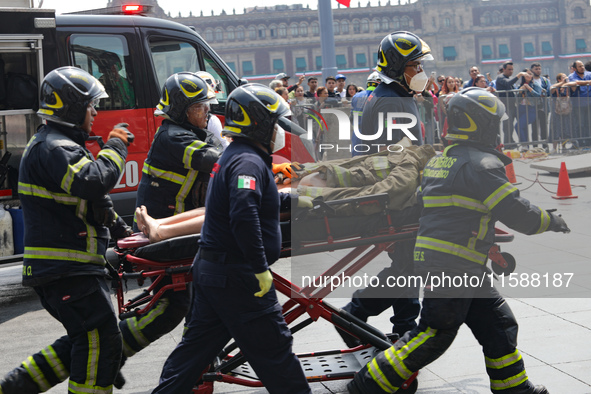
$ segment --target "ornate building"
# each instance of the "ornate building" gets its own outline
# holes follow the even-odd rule
[[[467,79],[469,66],[478,65],[483,73],[488,72],[494,77],[500,65],[510,58],[515,64],[516,70],[528,67],[536,60],[542,64],[543,72],[553,80],[558,72],[569,72],[569,64],[576,59],[591,57],[591,7],[588,0],[419,0],[410,4],[402,4],[395,0],[384,5],[333,9],[336,61],[339,71],[351,76],[348,81],[363,85],[366,77],[376,63],[378,43],[387,33],[398,30],[408,30],[417,34],[431,46],[435,60],[426,65],[427,72],[435,71],[439,74],[459,76]],[[234,10],[217,15],[184,16],[170,19],[195,28],[240,77],[267,82],[280,71],[290,75],[321,74],[322,61],[317,10],[308,9],[296,4],[263,8],[245,9],[243,14],[235,14]]]

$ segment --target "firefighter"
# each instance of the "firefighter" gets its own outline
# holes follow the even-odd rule
[[[377,71],[373,71],[367,78],[367,88],[364,90],[354,95],[351,101],[351,118],[354,126],[356,121],[357,123],[359,131],[362,120],[363,109],[369,96],[381,82],[381,79]],[[351,143],[353,147],[362,142],[361,141],[354,132],[351,137]],[[353,149],[352,150],[352,156],[356,156],[362,154]]]
[[[163,218],[175,215],[202,206],[211,170],[221,154],[221,146],[216,145],[214,137],[206,130],[210,103],[217,103],[213,89],[201,78],[194,73],[183,72],[171,75],[164,84],[162,96],[154,114],[166,117],[156,134],[144,165],[142,178],[138,187],[136,207],[145,206],[152,217]],[[123,364],[127,358],[132,356],[162,336],[173,330],[185,317],[190,307],[190,295],[187,286],[186,290],[166,291],[156,304],[142,316],[134,316],[120,322],[120,328],[123,338]],[[164,286],[173,282],[169,277],[162,280],[153,291],[157,292]]]
[[[206,199],[207,212],[201,233],[200,248],[193,265],[193,298],[191,320],[181,342],[166,361],[155,393],[186,394],[191,392],[200,375],[232,337],[269,392],[280,394],[311,393],[300,363],[292,351],[292,335],[283,318],[275,291],[269,266],[279,258],[281,241],[279,226],[280,207],[289,211],[290,201],[288,193],[279,195],[271,169],[271,154],[284,146],[285,138],[277,127],[278,118],[290,114],[289,108],[277,93],[262,85],[248,84],[237,88],[227,97],[224,134],[234,138],[213,171]]]
[[[105,197],[116,184],[124,168],[129,142],[132,138],[123,128],[114,128],[96,159],[84,146],[91,129],[99,99],[107,97],[103,85],[88,73],[76,67],[63,67],[49,72],[41,84],[39,116],[47,121],[29,141],[20,164],[19,177],[19,195],[24,214],[25,244],[23,267],[23,285],[33,287],[45,309],[65,327],[67,334],[39,352],[28,358],[0,381],[0,392],[4,394],[25,394],[44,392],[69,377],[68,393],[111,393],[121,356],[121,338],[107,283],[104,257],[109,239],[108,227],[118,222],[109,197]]]
[[[422,312],[418,327],[407,333],[391,347],[370,361],[355,377],[348,387],[350,393],[393,393],[415,372],[437,359],[450,346],[462,324],[466,323],[482,347],[491,391],[497,394],[548,394],[544,386],[534,386],[528,379],[521,354],[516,350],[518,325],[508,304],[492,285],[486,266],[488,251],[494,242],[496,221],[500,221],[512,229],[528,235],[547,231],[570,232],[565,222],[558,214],[541,209],[520,196],[519,191],[507,179],[504,168],[512,160],[496,150],[501,121],[506,113],[502,102],[491,93],[472,87],[463,90],[450,99],[448,110],[449,138],[453,143],[442,154],[430,160],[424,171],[419,200],[423,207],[414,254],[415,271],[424,277],[445,275],[485,277],[486,281],[482,286],[456,285],[426,286]]]

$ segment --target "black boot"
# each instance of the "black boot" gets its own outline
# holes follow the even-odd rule
[[[501,394],[549,394],[549,391],[542,385],[534,386],[529,380],[516,387],[509,389],[504,390],[494,391],[493,392]]]
[[[7,374],[0,382],[0,387],[3,394],[35,394],[40,393],[39,387],[37,385],[30,376],[24,367],[19,366]]]
[[[123,375],[122,374],[121,370],[125,363],[127,358],[125,355],[122,355],[119,370],[117,374],[113,383],[113,386],[118,389],[120,389],[125,385],[126,381]]]

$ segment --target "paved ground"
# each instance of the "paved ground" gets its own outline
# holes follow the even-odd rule
[[[544,298],[532,288],[504,289],[509,293],[513,292],[516,297],[508,300],[520,324],[519,348],[523,355],[529,376],[534,383],[544,383],[552,394],[591,394],[591,232],[588,227],[591,222],[591,178],[589,173],[571,177],[572,192],[580,198],[560,201],[549,197],[556,192],[558,178],[541,172],[538,178],[541,183],[532,183],[536,178],[536,171],[530,168],[531,160],[519,161],[514,164],[522,195],[544,208],[555,208],[563,214],[572,231],[569,235],[550,233],[529,237],[517,234],[513,242],[501,246],[503,250],[511,253],[517,259],[517,272],[532,274],[574,273],[567,289],[564,285],[544,288]],[[45,346],[62,334],[63,330],[41,307],[33,294],[17,285],[20,265],[0,267],[0,375],[8,371],[33,352]],[[454,343],[442,357],[420,372],[418,393],[450,394],[454,393],[476,394],[489,392],[481,349],[467,328],[463,326]],[[129,382],[120,393],[137,394],[149,393],[156,384],[163,362],[179,340],[181,331],[177,329],[128,361],[123,371]],[[343,347],[341,341],[330,324],[320,321],[295,334],[295,350],[299,352],[318,351]],[[345,380],[328,383],[312,383],[314,393],[346,393]],[[236,385],[216,384],[215,393],[265,393],[265,389],[251,389]],[[391,329],[388,312],[369,321],[384,332]],[[283,260],[274,268],[281,274],[290,275],[290,260]],[[310,262],[335,259],[335,252],[314,256]],[[63,384],[47,392],[52,393],[66,392]],[[334,305],[342,306],[347,299],[330,299]]]

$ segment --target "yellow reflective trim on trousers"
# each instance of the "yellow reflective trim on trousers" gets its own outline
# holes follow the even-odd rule
[[[24,361],[23,361],[22,365],[27,371],[29,375],[34,381],[38,385],[42,392],[49,390],[51,386],[38,366],[32,356],[30,356]]]
[[[490,380],[492,390],[503,390],[515,387],[523,383],[528,380],[525,369],[522,372],[507,379],[499,380]]]
[[[113,390],[113,386],[111,385],[104,387],[93,385],[89,385],[77,383],[70,380],[68,387],[69,393],[78,394],[112,394]]]
[[[391,384],[383,374],[380,369],[375,358],[368,363],[368,371],[373,379],[380,387],[384,391],[388,393],[395,393],[398,389]]]
[[[505,367],[509,366],[517,362],[522,359],[522,357],[519,351],[515,349],[515,352],[506,355],[500,358],[495,359],[491,358],[485,356],[485,363],[487,368],[496,369],[501,369]]]
[[[93,162],[86,157],[82,157],[77,163],[68,165],[68,169],[62,179],[61,188],[65,191],[69,193],[76,174],[86,165]]]
[[[56,248],[34,247],[25,247],[24,258],[39,259],[67,260],[85,263],[93,263],[105,266],[104,256],[97,254],[76,250]]]
[[[133,350],[125,340],[123,337],[122,339],[123,355],[129,358],[136,354],[137,352]]]
[[[168,298],[163,298],[154,309],[153,309],[145,316],[138,320],[135,316],[134,318],[128,320],[128,327],[130,331],[138,343],[143,348],[147,347],[151,342],[143,335],[142,330],[165,312],[170,302]]]
[[[473,210],[484,213],[488,213],[489,210],[481,201],[463,196],[459,195],[451,195],[449,196],[424,196],[423,198],[424,206],[427,208],[432,208],[453,206],[466,209]]]
[[[41,351],[44,357],[51,368],[60,381],[63,381],[69,377],[69,373],[56,353],[51,345]]]
[[[175,210],[175,214],[183,213],[185,210],[185,204],[184,202],[191,190],[199,172],[193,169],[189,170],[181,187],[179,191],[176,196]]]
[[[186,169],[191,169],[193,168],[191,164],[193,154],[204,146],[206,145],[206,143],[199,140],[195,140],[189,145],[185,148],[183,156],[182,161]]]
[[[421,332],[411,340],[402,347],[396,351],[401,360],[403,360],[408,357],[408,355],[418,348],[418,347],[422,345],[430,338],[434,337],[437,333],[437,329],[435,329],[428,327],[425,331]]]
[[[177,173],[170,171],[165,171],[152,166],[144,162],[144,166],[142,172],[151,176],[169,181],[175,183],[182,185],[185,177]]]
[[[342,167],[335,166],[334,168],[335,174],[337,177],[338,181],[338,185],[342,187],[350,187],[352,184],[351,176],[349,172],[341,168]]]
[[[97,329],[91,331],[87,332],[88,340],[88,350],[87,371],[86,380],[85,384],[89,386],[95,386],[96,384],[99,357],[100,353],[100,338]]]
[[[457,244],[428,237],[422,237],[418,236],[417,238],[415,247],[420,247],[457,256],[476,263],[483,265],[486,263],[487,255]]]
[[[547,231],[548,227],[550,226],[551,220],[550,214],[546,211],[545,210],[541,210],[541,219],[540,217],[541,222],[540,227],[536,233],[537,234]]]
[[[484,202],[484,203],[488,208],[490,211],[508,195],[518,190],[518,189],[511,184],[512,183],[507,182],[501,186],[487,197]]]
[[[97,158],[99,157],[103,157],[103,156],[113,161],[118,168],[120,172],[123,171],[125,164],[125,160],[115,151],[111,149],[103,149],[98,153]]]
[[[41,198],[52,199],[59,203],[66,205],[74,205],[78,204],[81,199],[72,195],[64,193],[57,193],[48,191],[46,188],[36,185],[28,184],[20,182],[18,184],[18,192],[21,194],[28,195]]]
[[[412,372],[407,368],[398,354],[391,346],[390,348],[385,351],[384,354],[386,358],[397,374],[406,381],[409,379],[412,374]]]

